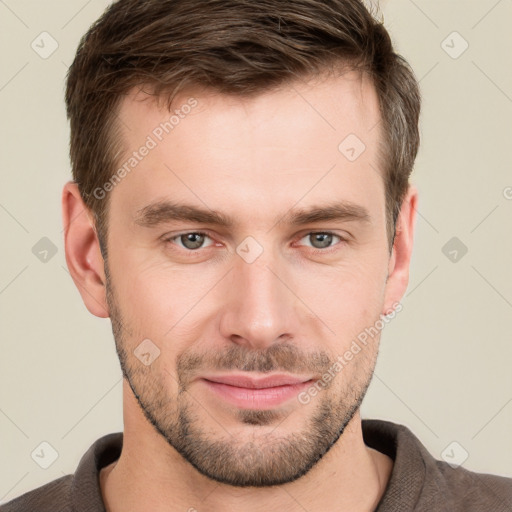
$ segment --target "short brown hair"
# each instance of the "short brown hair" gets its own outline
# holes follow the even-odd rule
[[[420,91],[413,72],[404,58],[395,52],[388,32],[360,0],[119,0],[110,5],[82,38],[67,77],[66,103],[71,132],[70,150],[73,178],[78,185],[82,199],[95,216],[95,225],[105,258],[106,252],[108,197],[99,200],[92,191],[109,180],[115,170],[120,141],[116,118],[122,97],[136,86],[149,86],[157,98],[167,98],[169,110],[176,94],[191,86],[204,86],[220,93],[247,96],[263,93],[294,80],[322,74],[334,66],[343,65],[368,73],[371,77],[379,99],[385,155],[383,174],[385,183],[387,230],[390,251],[393,245],[397,217],[406,192],[419,145]]]

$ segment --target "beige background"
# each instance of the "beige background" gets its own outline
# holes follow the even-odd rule
[[[412,180],[420,190],[419,213],[409,288],[403,300],[403,310],[384,332],[376,374],[362,408],[363,417],[382,418],[407,425],[438,459],[447,452],[462,461],[467,469],[512,477],[512,333],[512,178],[511,165],[512,125],[511,0],[436,1],[390,0],[383,5],[383,16],[399,52],[410,61],[419,79],[424,99],[421,125],[422,145]],[[65,73],[74,55],[79,38],[109,3],[105,0],[42,1],[0,0],[0,29],[2,64],[0,68],[1,148],[0,220],[2,231],[0,278],[1,337],[0,384],[0,502],[7,501],[35,487],[74,471],[83,453],[99,436],[122,429],[121,375],[108,320],[89,315],[67,271],[64,257],[60,202],[62,186],[71,177],[67,153],[68,131],[63,98]],[[48,469],[41,469],[30,456],[45,441],[54,447],[59,456]],[[55,52],[44,60],[30,45],[45,30],[59,43]],[[58,251],[43,263],[32,251],[43,236],[48,238]],[[454,236],[469,249],[464,256],[457,247],[457,262],[452,247],[442,248]],[[51,49],[50,38],[43,48]]]

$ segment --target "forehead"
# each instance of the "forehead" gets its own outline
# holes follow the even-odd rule
[[[118,160],[118,168],[124,167],[125,171],[112,192],[112,201],[135,212],[146,206],[148,202],[171,197],[216,209],[236,211],[237,207],[261,218],[264,198],[269,205],[281,203],[282,208],[290,207],[299,200],[317,203],[327,194],[330,200],[339,199],[340,194],[354,203],[383,191],[380,112],[377,94],[371,81],[366,75],[349,71],[338,77],[321,77],[309,82],[298,81],[252,97],[228,95],[209,90],[190,89],[176,96],[169,112],[163,103],[158,105],[154,98],[139,90],[133,90],[122,101],[118,114],[123,151]]]

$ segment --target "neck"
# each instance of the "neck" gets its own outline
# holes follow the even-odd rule
[[[233,512],[243,510],[248,512],[277,509],[286,512],[305,511],[312,512],[330,510],[357,512],[373,512],[382,497],[391,473],[393,462],[389,457],[366,446],[363,440],[360,415],[358,411],[334,446],[307,474],[293,482],[279,486],[263,488],[238,488],[213,481],[202,475],[178,454],[155,430],[143,417],[125,426],[122,452],[119,460],[100,471],[100,485],[107,512],[119,512],[124,510],[161,512],[188,511]]]

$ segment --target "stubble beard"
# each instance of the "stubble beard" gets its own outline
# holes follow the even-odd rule
[[[280,410],[235,410],[239,424],[247,426],[247,433],[235,435],[229,433],[188,390],[188,380],[182,377],[194,367],[265,371],[280,370],[295,372],[301,364],[305,371],[331,368],[335,361],[325,352],[316,353],[313,359],[305,357],[296,346],[288,344],[274,345],[264,352],[251,352],[239,345],[233,345],[224,353],[207,358],[192,354],[181,353],[177,360],[178,394],[170,397],[165,391],[169,389],[165,376],[154,371],[155,366],[144,366],[126,347],[133,345],[133,332],[124,321],[116,299],[108,271],[105,264],[107,297],[114,338],[123,376],[127,381],[145,417],[170,446],[203,475],[215,481],[237,487],[267,487],[293,482],[310,471],[338,440],[360,407],[371,381],[378,351],[367,347],[358,354],[351,382],[346,380],[343,370],[307,404],[298,406],[310,409],[304,428],[281,434],[278,426],[287,419]],[[204,366],[205,359],[215,361],[219,366]],[[339,381],[342,385],[336,390],[332,384]]]

